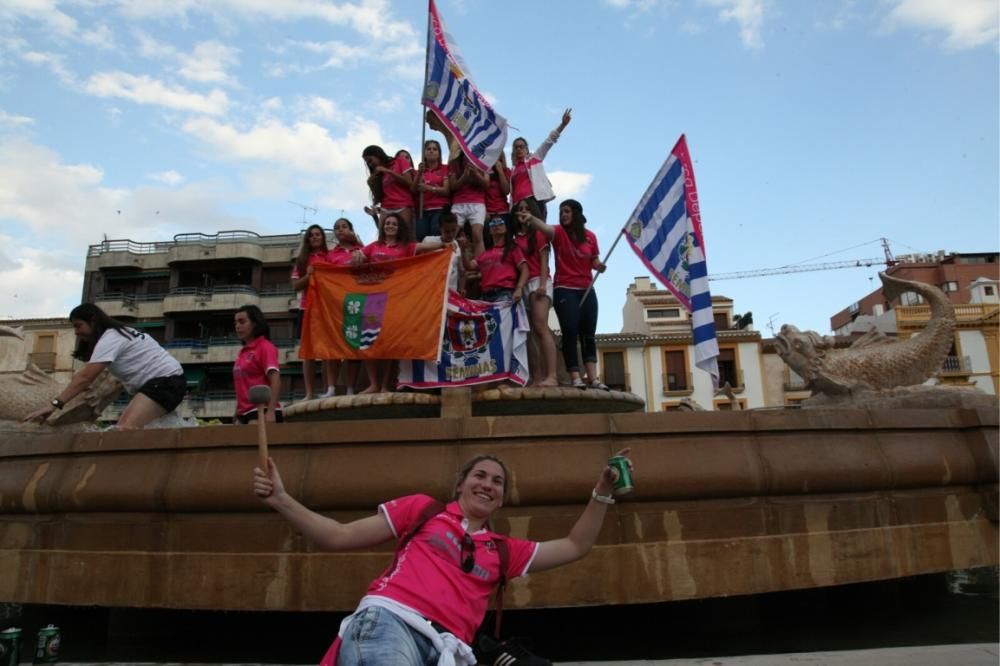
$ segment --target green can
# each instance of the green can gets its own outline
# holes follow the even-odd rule
[[[35,654],[33,661],[34,664],[42,664],[55,663],[58,658],[58,653],[61,641],[59,628],[49,623],[48,626],[39,630],[37,644]]]
[[[617,496],[626,495],[634,490],[632,477],[627,458],[624,456],[614,456],[608,459],[608,465],[619,473],[615,482],[613,492]]]
[[[21,629],[12,627],[0,632],[0,666],[19,666],[20,647]]]

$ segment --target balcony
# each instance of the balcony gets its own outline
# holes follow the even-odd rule
[[[693,380],[691,372],[687,372],[680,375],[676,375],[672,373],[662,373],[661,378],[663,388],[662,393],[665,396],[672,396],[672,397],[693,395],[694,389]]]
[[[205,311],[234,310],[245,305],[260,305],[260,297],[257,291],[251,287],[243,285],[229,285],[212,288],[204,288],[188,287],[172,289],[163,300],[163,313],[175,313]]]
[[[980,303],[976,304],[958,304],[954,305],[955,316],[960,326],[969,327],[979,324],[998,311],[1000,305],[993,303]],[[917,306],[900,306],[895,309],[897,325],[900,329],[923,329],[931,318],[930,306],[925,305]]]
[[[723,387],[728,381],[734,393],[740,393],[746,390],[743,371],[739,370],[735,372],[735,385],[733,382],[734,377],[731,376],[732,372],[728,375],[725,369],[720,367],[719,387]]]
[[[298,237],[263,237],[253,232],[245,231],[224,231],[211,235],[196,233],[176,235],[167,252],[167,263],[219,260],[217,259],[240,259],[263,262],[266,254],[274,255],[274,252],[266,252],[266,248],[277,248],[277,257],[271,256],[265,258],[270,261],[284,261],[288,259],[289,248],[298,248]]]
[[[285,314],[298,308],[298,303],[295,291],[289,287],[277,288],[266,288],[260,292],[260,308],[266,315],[280,313]]]
[[[971,360],[969,356],[946,356],[943,362],[938,376],[964,376],[972,373]]]
[[[110,316],[114,318],[127,317],[146,319],[156,319],[163,318],[165,294],[127,294],[119,292],[106,292],[95,296],[95,303]]]
[[[128,240],[111,240],[89,246],[87,255],[86,270],[93,271],[108,268],[162,269],[167,267],[167,250],[171,243],[139,243]]]

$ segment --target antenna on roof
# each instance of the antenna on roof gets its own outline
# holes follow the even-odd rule
[[[292,204],[301,208],[303,213],[302,224],[304,227],[307,223],[307,212],[310,212],[314,215],[318,213],[318,208],[293,201],[287,200],[288,203]]]

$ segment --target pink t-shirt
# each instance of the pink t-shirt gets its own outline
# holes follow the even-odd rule
[[[276,347],[266,337],[257,337],[242,346],[234,363],[233,370],[233,380],[237,404],[237,411],[241,415],[251,411],[258,407],[249,401],[249,392],[251,387],[261,385],[270,386],[267,375],[270,370],[279,371],[278,354]]]
[[[318,251],[320,252],[311,252],[307,260],[307,267],[318,263],[327,263],[329,252]],[[300,292],[301,296],[300,303],[300,309],[307,310],[311,300],[310,292],[307,285],[306,289]],[[293,269],[291,279],[298,279],[302,277],[299,273],[297,265]]]
[[[471,203],[485,204],[486,191],[467,182],[466,183],[454,189],[451,194],[452,204]],[[456,179],[460,178],[464,171],[464,162],[460,160],[450,163],[449,168],[450,175]]]
[[[530,179],[529,168],[529,161],[525,160],[516,164],[511,174],[511,199],[514,204],[530,196],[533,196],[533,190]]]
[[[590,285],[592,274],[593,259],[599,256],[599,250],[596,236],[589,230],[584,229],[585,241],[581,244],[575,243],[561,225],[554,225],[554,237],[552,242],[554,249],[556,270],[553,286],[581,289],[585,289]]]
[[[540,545],[536,542],[510,537],[502,537],[485,529],[473,533],[475,567],[468,574],[461,570],[463,525],[464,514],[457,502],[451,502],[443,512],[429,519],[400,552],[395,565],[374,580],[366,594],[386,597],[451,630],[466,643],[470,643],[486,612],[489,598],[499,581],[500,565],[495,539],[502,538],[508,543],[509,558],[507,579],[525,575]],[[422,509],[433,499],[425,495],[411,495],[387,502],[378,507],[398,540],[406,534],[419,517]]]
[[[490,171],[489,185],[486,191],[485,198],[486,210],[488,214],[507,213],[510,209],[506,195],[503,194],[500,188],[500,181],[494,170]],[[511,170],[504,166],[504,171],[509,182],[511,175]]]
[[[376,241],[362,248],[362,251],[371,263],[377,263],[407,257],[414,256],[417,244],[412,242],[408,243],[400,243],[390,246],[381,241]]]
[[[327,253],[327,262],[336,265],[350,265],[352,262],[352,254],[354,250],[363,250],[363,246],[358,246],[346,247],[337,245]]]
[[[442,164],[435,168],[426,170],[421,173],[422,182],[434,187],[443,187],[448,176],[449,170],[447,165]],[[423,194],[423,206],[424,210],[434,210],[442,208],[450,203],[450,196],[440,194],[433,192],[425,191]]]
[[[409,188],[400,183],[390,174],[383,174],[383,199],[381,203],[383,208],[395,210],[397,209],[414,207],[413,197]],[[413,170],[413,166],[410,160],[403,154],[393,159],[388,168],[393,172],[401,175]]]
[[[540,276],[541,257],[540,254],[543,249],[549,245],[549,241],[541,231],[534,230],[524,234],[516,234],[514,238],[515,242],[525,258],[527,263],[529,275],[529,280]],[[530,233],[535,233],[535,252],[531,253],[528,246]]]
[[[502,247],[495,247],[485,251],[475,259],[481,272],[481,288],[483,292],[498,289],[512,289],[516,287],[519,272],[517,267],[526,261],[520,249],[516,247],[512,249],[504,260]]]

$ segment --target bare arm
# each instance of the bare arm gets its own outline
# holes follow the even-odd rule
[[[88,387],[109,364],[104,362],[98,363],[87,363],[87,364],[73,375],[70,382],[59,395],[54,397],[64,403],[68,402]],[[41,422],[56,410],[55,406],[50,404],[31,413],[24,417],[23,421],[36,421]]]
[[[554,239],[555,233],[554,228],[546,223],[542,220],[532,215],[527,210],[519,210],[515,212],[520,222],[533,228],[539,231],[550,240]]]
[[[551,148],[558,140],[562,132],[568,125],[573,117],[571,115],[572,109],[568,107],[564,112],[560,123],[548,136],[537,149],[534,154],[540,160],[544,160],[548,152]]]
[[[415,254],[421,254],[442,249],[447,247],[447,245],[439,241],[424,241],[417,244],[415,248]]]
[[[305,275],[297,278],[292,276],[291,281],[292,286],[295,291],[301,291],[306,289],[309,283],[311,275],[313,271],[313,266],[308,264]]]
[[[591,498],[583,512],[566,537],[558,539],[542,542],[530,567],[530,572],[537,572],[570,563],[583,557],[589,552],[598,537],[608,505]],[[605,497],[611,495],[617,472],[605,465],[594,490],[597,494]],[[617,455],[628,455],[629,449],[620,450]]]
[[[323,516],[307,508],[285,492],[281,478],[273,459],[268,458],[268,475],[257,466],[254,470],[254,493],[266,504],[280,513],[297,529],[311,541],[324,549],[336,551],[369,547],[388,541],[394,536],[387,520],[378,514],[347,523],[341,523],[333,519]]]
[[[524,286],[528,279],[528,270],[526,261],[522,260],[518,265],[518,277],[515,288],[513,292],[513,299],[515,302],[521,300]]]

